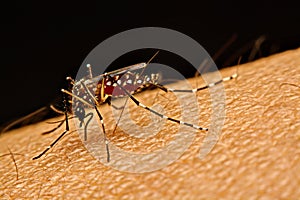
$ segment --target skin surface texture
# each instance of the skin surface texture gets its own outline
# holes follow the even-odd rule
[[[199,150],[208,132],[204,131],[196,131],[188,126],[185,131],[192,130],[196,132],[193,142],[179,158],[167,166],[151,172],[139,173],[133,173],[121,171],[102,164],[89,153],[83,144],[76,131],[67,135],[45,155],[36,161],[31,159],[42,151],[64,131],[64,125],[53,133],[43,136],[41,132],[52,129],[55,125],[43,122],[13,130],[0,136],[0,199],[181,199],[299,199],[300,195],[299,187],[300,183],[300,88],[296,87],[300,85],[300,48],[275,55],[246,64],[225,69],[220,72],[224,78],[238,72],[238,78],[223,83],[226,94],[226,116],[219,140],[209,154],[202,159],[198,158]],[[179,125],[172,122],[162,123],[163,128],[155,135],[147,139],[137,139],[126,134],[119,128],[113,133],[115,121],[110,115],[110,106],[103,105],[98,108],[103,115],[108,137],[111,143],[127,151],[147,153],[163,147],[171,142]],[[146,105],[152,106],[153,102],[161,104],[166,114],[180,119],[181,111],[172,94],[167,94],[159,90],[149,90],[135,96]],[[197,93],[200,120],[197,125],[210,128],[210,117],[212,110],[209,90],[204,90]],[[131,117],[139,126],[146,126],[150,120],[148,112],[129,102]],[[200,78],[194,78],[189,80],[194,87],[204,84]],[[89,132],[102,134],[100,126],[90,126]],[[111,155],[111,163],[116,162],[116,155],[112,150]],[[70,129],[75,130],[74,120],[70,120]],[[55,121],[63,119],[63,116],[46,121]],[[155,162],[161,162],[166,158],[158,157]],[[180,87],[180,83],[175,83],[172,87]],[[189,122],[193,119],[184,119]]]

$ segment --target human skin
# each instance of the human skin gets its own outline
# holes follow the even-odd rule
[[[155,171],[143,173],[131,173],[118,170],[106,166],[94,158],[85,148],[76,132],[67,135],[45,155],[35,161],[31,159],[45,149],[64,130],[64,126],[50,135],[43,136],[39,133],[51,129],[55,125],[42,122],[5,133],[0,138],[0,169],[0,199],[7,199],[179,199],[298,199],[300,195],[299,187],[300,183],[300,88],[296,87],[300,84],[300,48],[278,54],[236,67],[229,68],[220,71],[223,77],[230,75],[238,71],[238,78],[224,83],[226,95],[226,119],[218,142],[207,156],[202,159],[198,159],[199,149],[207,133],[203,131],[198,131],[192,144],[182,156],[171,164]],[[119,147],[129,151],[149,150],[162,147],[165,142],[160,142],[155,148],[155,136],[154,143],[136,144],[137,140],[132,140],[119,130],[112,134],[114,122],[112,118],[106,117],[104,121],[107,127],[108,137],[112,143],[118,143]],[[211,104],[208,90],[197,92],[200,109],[201,126],[209,127],[210,122]],[[172,129],[178,129],[178,123],[166,123],[164,129],[159,133],[157,142],[163,140],[172,141]],[[155,99],[158,90],[150,90],[136,96],[145,99]],[[139,113],[148,113],[131,105],[136,121],[142,125],[144,118],[139,119]],[[178,113],[177,108],[167,103],[165,105],[169,112]],[[106,105],[99,107],[102,113],[108,113],[110,108]],[[195,78],[190,80],[195,85],[200,80]],[[74,130],[73,120],[70,120],[71,130]],[[160,96],[167,95],[160,91]],[[52,121],[64,118],[60,118],[47,120]],[[158,101],[165,98],[157,97]],[[147,105],[152,103],[145,100]]]

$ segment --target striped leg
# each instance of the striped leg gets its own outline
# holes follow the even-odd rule
[[[94,100],[95,105],[93,105],[94,109],[95,109],[98,116],[100,120],[104,136],[105,146],[106,144],[107,158],[107,162],[111,161],[110,160],[110,158],[109,145],[108,147],[109,142],[106,136],[106,133],[104,124],[103,117],[97,107],[99,105],[98,102],[83,82],[81,82],[82,85],[86,92],[90,97],[90,98]],[[74,94],[73,96],[76,98],[76,97]],[[78,98],[82,99],[79,97],[78,97]]]
[[[190,90],[180,90],[176,89],[166,88],[167,91],[172,92],[186,92],[195,93],[201,90],[203,90],[214,86],[226,81],[233,80],[231,79],[237,78],[238,75],[237,74],[233,74],[233,75],[226,77],[216,82],[212,83],[209,84],[199,88],[197,88]],[[161,87],[160,85],[159,89]]]
[[[70,92],[66,90],[62,89],[62,92],[72,96],[73,97],[80,101],[86,105],[90,106],[90,107],[94,108],[100,120],[100,124],[101,123],[104,136],[105,143],[106,147],[107,155],[107,162],[111,161],[110,160],[110,158],[109,145],[108,147],[109,142],[106,136],[106,133],[104,124],[103,117],[97,107],[98,103],[94,97],[92,95],[88,89],[82,81],[81,83],[84,88],[86,92],[90,97],[91,98],[95,101],[95,105],[93,105],[80,97],[75,95]],[[85,137],[86,139],[86,136]]]
[[[69,132],[68,114],[67,113],[66,99],[64,96],[64,106],[65,112],[64,110],[65,117],[66,127],[64,132],[53,142],[41,153],[37,156],[32,159],[34,160],[40,158],[42,156],[52,148],[65,134]],[[63,124],[62,122],[61,124]]]
[[[118,85],[136,105],[150,111],[151,112],[158,116],[162,118],[176,123],[185,125],[199,130],[203,130],[208,131],[208,129],[207,128],[199,127],[201,126],[191,124],[186,122],[171,118],[162,114],[161,114],[154,110],[148,107],[141,103],[132,95],[123,87],[118,83],[117,83]]]

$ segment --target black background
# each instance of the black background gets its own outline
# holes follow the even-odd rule
[[[2,34],[1,49],[1,74],[0,78],[1,92],[1,107],[0,124],[16,119],[50,103],[60,95],[59,89],[65,86],[65,76],[75,76],[78,69],[84,59],[93,48],[107,38],[122,31],[139,27],[152,26],[170,28],[181,32],[198,41],[212,56],[232,37],[236,37],[235,41],[216,61],[219,68],[224,66],[237,64],[235,59],[230,61],[230,57],[240,54],[244,54],[241,49],[249,47],[255,39],[263,35],[267,38],[260,56],[266,56],[273,53],[300,47],[300,14],[297,2],[281,1],[201,1],[197,2],[181,1],[148,1],[83,1],[79,2],[25,1],[16,2],[2,6],[1,29]],[[139,60],[124,60],[120,67],[144,61],[145,59],[138,56]]]

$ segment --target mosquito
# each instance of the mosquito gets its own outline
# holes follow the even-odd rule
[[[154,73],[148,74],[143,74],[146,68],[159,52],[158,51],[151,57],[147,63],[141,63],[133,65],[99,75],[100,76],[93,77],[91,65],[87,64],[89,76],[78,81],[76,81],[69,77],[66,78],[69,82],[71,86],[71,90],[62,89],[61,91],[64,95],[64,111],[62,112],[66,118],[58,124],[59,125],[53,129],[43,133],[45,134],[53,132],[65,123],[65,129],[61,135],[48,146],[45,150],[35,157],[32,160],[38,159],[48,152],[64,135],[70,132],[69,123],[69,113],[79,120],[81,127],[84,123],[84,140],[87,141],[87,127],[94,115],[92,112],[88,113],[85,112],[85,108],[88,107],[93,108],[100,121],[105,143],[107,155],[107,162],[110,162],[109,141],[106,136],[106,131],[103,116],[98,108],[102,104],[106,103],[111,106],[113,106],[111,103],[112,98],[128,97],[135,105],[149,111],[159,117],[169,121],[203,131],[208,131],[208,129],[191,123],[186,122],[164,115],[145,105],[143,103],[136,99],[134,95],[143,90],[152,87],[160,89],[165,92],[187,92],[196,93],[199,91],[212,87],[225,81],[228,81],[237,77],[236,73],[230,76],[224,78],[216,82],[211,83],[201,87],[189,90],[184,90],[167,88],[157,82],[159,81],[161,75]],[[71,101],[66,99],[69,97],[74,97]],[[83,121],[88,118],[86,123]],[[142,69],[142,72],[137,72]],[[73,113],[72,110],[72,105],[73,107]]]

